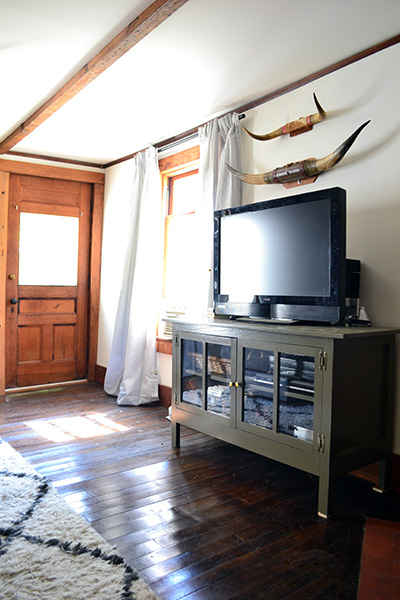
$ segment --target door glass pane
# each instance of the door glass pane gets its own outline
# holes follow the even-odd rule
[[[230,404],[231,396],[229,384],[231,376],[231,347],[223,345],[211,343],[207,345],[208,358],[207,363],[207,411],[229,417],[230,413]]]
[[[203,364],[203,346],[202,342],[191,340],[182,340],[182,402],[197,406],[202,408],[202,386]]]
[[[31,213],[20,213],[19,269],[19,285],[66,286],[77,286],[78,260],[79,218],[55,215]]]
[[[255,425],[269,429],[272,429],[273,423],[273,398],[274,376],[274,353],[271,351],[261,350],[250,348],[244,348],[244,386],[243,409],[243,421]]]
[[[279,356],[280,376],[279,395],[279,419],[278,432],[308,441],[313,442],[314,400],[314,389],[315,361],[313,357],[303,356],[292,354],[281,353]]]

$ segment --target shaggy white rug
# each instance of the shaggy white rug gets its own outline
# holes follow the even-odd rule
[[[0,440],[0,600],[156,600],[156,596],[145,583],[123,560],[107,542],[80,516],[74,512],[56,492],[45,478],[41,476],[7,443]]]

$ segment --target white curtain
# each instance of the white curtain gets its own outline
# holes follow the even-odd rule
[[[202,260],[201,273],[203,274],[201,288],[204,294],[200,296],[196,311],[199,316],[204,316],[212,306],[213,297],[212,288],[213,249],[214,241],[213,233],[214,229],[213,214],[215,210],[241,205],[243,196],[242,182],[232,175],[226,167],[226,163],[238,170],[242,170],[239,116],[233,113],[212,121],[199,129],[200,157],[199,173],[201,182],[201,198],[199,210],[199,219],[202,242]]]
[[[140,405],[158,400],[158,378],[156,360],[156,328],[162,273],[160,269],[161,263],[160,235],[161,219],[161,188],[157,152],[154,146],[134,156],[133,188],[130,224],[123,277],[109,361],[106,374],[104,388],[108,394],[117,396],[117,404]]]

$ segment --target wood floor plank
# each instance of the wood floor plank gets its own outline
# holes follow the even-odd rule
[[[166,409],[156,404],[136,407],[119,405],[96,384],[76,385],[7,395],[0,398],[0,435],[25,457],[42,474],[48,477],[60,495],[117,549],[164,600],[302,600],[356,600],[365,516],[400,520],[400,497],[393,492],[377,495],[367,481],[349,475],[338,480],[337,513],[329,520],[317,516],[318,479],[310,475],[182,427],[180,449],[172,449],[170,441],[170,427]],[[57,442],[45,436],[45,429],[69,437]],[[95,425],[100,435],[93,435]]]

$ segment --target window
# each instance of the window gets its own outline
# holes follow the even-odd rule
[[[193,302],[197,292],[198,272],[196,265],[199,259],[199,245],[196,240],[198,233],[196,209],[198,205],[200,188],[198,171],[199,147],[197,146],[160,160],[160,170],[162,178],[163,195],[164,235],[164,263],[162,313],[186,312]]]
[[[196,216],[195,212],[198,193],[198,170],[193,170],[181,175],[169,177],[169,185],[167,193],[167,212],[165,224],[165,246],[164,287],[163,294],[168,303],[176,307],[187,307],[190,303],[190,297],[195,286],[196,276],[194,266],[196,247],[195,241],[196,233]]]

